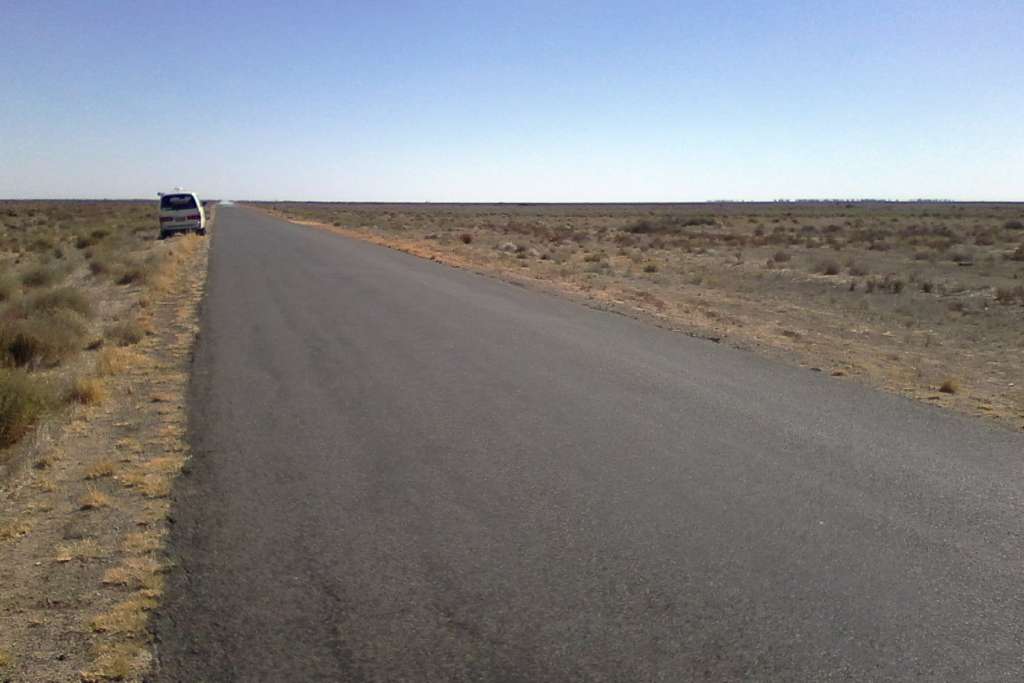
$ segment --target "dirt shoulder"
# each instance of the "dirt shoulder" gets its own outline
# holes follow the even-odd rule
[[[31,371],[42,382],[64,384],[61,373],[87,376],[94,393],[86,400],[77,400],[41,419],[17,444],[5,451],[5,473],[0,482],[0,562],[4,578],[0,587],[0,681],[140,680],[151,662],[147,615],[159,602],[168,561],[163,551],[172,481],[187,464],[185,396],[191,351],[197,332],[197,311],[205,283],[208,239],[186,236],[144,246],[148,276],[95,284],[89,275],[70,274],[92,288],[97,314],[86,326],[94,330],[109,330],[128,319],[143,332],[141,338],[123,344],[106,335],[52,369]],[[155,234],[155,219],[147,228]]]
[[[649,320],[661,326],[757,352],[832,375],[839,381],[857,381],[1018,429],[1024,428],[1024,358],[1012,349],[1024,348],[1024,207],[1017,205],[826,203],[763,205],[383,205],[311,203],[252,204],[285,219],[582,300],[590,305]]]

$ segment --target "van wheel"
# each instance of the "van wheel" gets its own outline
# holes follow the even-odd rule
[[[164,231],[161,231],[159,235],[159,240],[164,240],[168,238],[169,235],[170,234]]]
[[[207,232],[205,228],[201,228],[196,230],[196,234],[200,236],[205,236]]]

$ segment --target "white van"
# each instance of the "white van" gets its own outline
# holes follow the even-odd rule
[[[159,221],[160,225],[160,239],[164,239],[175,233],[185,233],[192,232],[199,235],[206,235],[206,219],[202,204],[198,197],[195,193],[178,190],[167,193],[159,193],[160,199]]]

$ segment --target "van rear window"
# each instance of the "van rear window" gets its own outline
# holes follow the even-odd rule
[[[172,210],[184,210],[197,208],[195,200],[193,196],[189,194],[172,194],[161,197],[161,209]]]

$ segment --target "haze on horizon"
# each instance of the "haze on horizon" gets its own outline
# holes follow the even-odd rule
[[[1019,77],[1024,63],[1024,4],[1017,2],[730,2],[518,2],[486,7],[478,3],[222,3],[179,2],[169,6],[16,1],[6,3],[0,30],[0,80],[6,85],[0,115],[0,198],[153,197],[157,191],[181,184],[212,198],[353,201],[676,201],[838,198],[1024,200],[1024,94]]]

